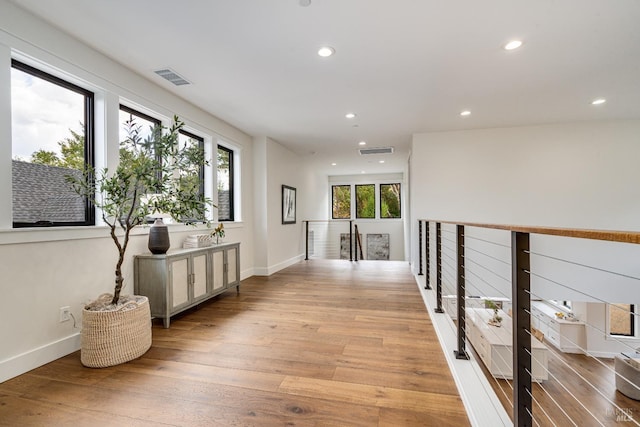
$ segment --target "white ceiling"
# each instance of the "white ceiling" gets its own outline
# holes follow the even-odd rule
[[[411,134],[419,132],[513,126],[587,120],[640,118],[640,0],[315,0],[306,8],[296,0],[14,0],[20,5],[165,88],[252,135],[266,135],[310,159],[330,174],[398,172],[405,166]],[[357,153],[359,140],[367,140],[367,147],[394,146],[397,152],[390,156],[361,158]],[[170,67],[194,84],[177,88],[155,75],[152,70]],[[524,40],[523,48],[509,52],[501,47],[513,37]],[[323,44],[335,48],[335,56],[321,59],[316,52]],[[589,104],[595,97],[605,97],[608,102],[598,107]],[[350,110],[358,114],[352,121],[343,117]],[[473,113],[467,117],[458,116],[466,108]]]

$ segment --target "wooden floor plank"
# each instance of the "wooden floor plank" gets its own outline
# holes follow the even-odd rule
[[[77,352],[0,385],[0,425],[86,425],[265,426],[367,426],[470,425],[415,282],[406,263],[391,262],[312,261],[299,263],[269,277],[253,277],[243,281],[240,294],[229,292],[173,318],[169,329],[164,329],[159,321],[154,322],[152,348],[142,357],[129,363],[104,369],[89,369],[81,366]]]

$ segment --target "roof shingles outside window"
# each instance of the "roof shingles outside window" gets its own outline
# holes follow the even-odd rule
[[[80,171],[72,169],[13,160],[12,165],[12,178],[14,222],[36,223],[41,222],[57,222],[80,221],[84,220],[85,212],[85,204],[83,198],[77,195],[66,181],[65,176],[70,174],[81,175]]]

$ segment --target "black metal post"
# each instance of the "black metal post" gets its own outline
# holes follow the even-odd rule
[[[354,259],[357,263],[358,259],[358,250],[359,236],[359,232],[357,224],[354,225],[355,237],[355,251],[354,249],[355,255]]]
[[[441,251],[442,247],[441,240],[441,223],[437,222],[436,225],[436,306],[435,313],[444,313],[444,310],[442,308],[442,272]]]
[[[425,237],[425,248],[426,268],[426,272],[425,289],[432,289],[430,285],[430,249],[429,251],[430,243],[430,225],[429,221],[425,221],[426,230]]]
[[[350,220],[349,223],[349,245],[350,261],[353,261],[353,220]]]
[[[309,221],[305,221],[305,233],[306,237],[305,244],[305,260],[307,260],[309,259],[308,254],[309,256]]]
[[[419,271],[418,275],[423,275],[423,268],[422,247],[422,243],[423,235],[422,224],[422,220],[418,220],[419,238],[419,247],[418,251],[419,255]]]
[[[530,278],[529,233],[511,232],[512,265],[512,296],[513,302],[512,306],[513,338],[513,383],[514,411],[513,416],[514,426],[523,427],[532,426],[532,384],[531,371],[532,373],[530,322]]]
[[[458,350],[454,351],[457,359],[469,359],[465,346],[466,346],[466,334],[465,336],[466,324],[465,297],[466,297],[465,282],[464,244],[464,225],[457,225],[456,241],[457,247],[457,300],[458,304],[457,327]]]

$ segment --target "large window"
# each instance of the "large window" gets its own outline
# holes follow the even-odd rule
[[[333,185],[332,188],[332,219],[351,219],[351,185]]]
[[[94,225],[94,210],[88,199],[76,194],[66,180],[67,176],[81,177],[85,171],[85,164],[93,165],[93,93],[83,88],[18,61],[12,59],[11,80],[12,135],[13,227],[90,225]]]
[[[217,177],[218,203],[218,221],[234,221],[234,194],[235,190],[234,185],[234,161],[233,150],[220,145],[218,145],[217,156]]]
[[[400,186],[399,182],[394,184],[380,184],[380,218],[401,218],[401,203]]]
[[[355,185],[356,203],[356,218],[375,218],[375,184],[368,184],[364,185]]]
[[[332,185],[332,219],[352,219],[351,205],[355,205],[355,218],[360,219],[391,218],[401,218],[401,183],[393,183],[391,184],[350,184]],[[376,211],[376,199],[378,199],[380,204],[378,213]]]
[[[161,120],[135,110],[124,105],[120,105],[120,114],[119,118],[120,124],[120,141],[124,141],[128,137],[130,132],[135,132],[139,137],[142,142],[151,136],[155,127],[161,125]]]
[[[179,142],[180,150],[186,153],[193,153],[195,158],[202,156],[204,152],[204,138],[183,130],[179,130]],[[204,202],[205,195],[204,182],[204,164],[196,170],[181,170],[181,186],[198,187],[198,197]],[[188,218],[183,218],[183,222],[197,222],[204,221],[206,218],[197,218],[194,214]]]
[[[609,305],[609,332],[612,335],[627,336],[635,336],[635,308],[634,304],[613,303]]]

